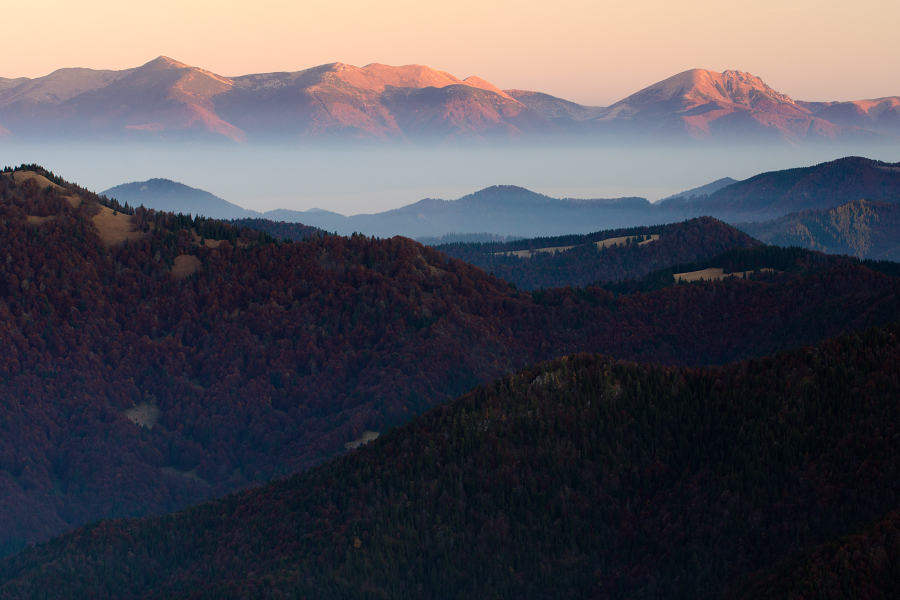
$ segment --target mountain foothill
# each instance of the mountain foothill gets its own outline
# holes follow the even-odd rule
[[[28,549],[0,564],[0,592],[6,598],[118,598],[318,597],[323,598],[632,598],[655,597],[795,598],[799,597],[891,598],[897,584],[897,507],[900,490],[900,414],[897,403],[900,332],[895,324],[768,357],[726,365],[692,368],[643,365],[595,355],[577,354],[517,371],[434,409],[353,452],[301,474],[162,517],[100,522]]]
[[[264,73],[227,77],[162,56],[138,67],[119,71],[66,68],[38,78],[0,78],[0,139],[32,142],[64,139],[252,143],[316,141],[403,144],[478,144],[486,142],[546,142],[552,138],[620,144],[623,140],[659,142],[816,144],[829,143],[897,144],[900,139],[900,96],[844,102],[798,101],[769,87],[759,77],[740,71],[687,70],[643,89],[607,107],[585,106],[540,92],[502,89],[474,75],[465,79],[423,65],[390,66],[372,63],[361,68],[337,62],[294,72]]]
[[[711,216],[749,230],[744,225],[781,218],[790,213],[812,210],[827,210],[862,199],[872,202],[896,204],[900,198],[900,163],[890,163],[859,157],[847,157],[808,167],[763,173],[742,181],[724,178],[705,186],[653,203],[643,198],[582,199],[555,198],[512,185],[492,186],[454,200],[425,199],[403,207],[378,213],[347,216],[321,209],[303,211],[276,209],[262,213],[246,209],[199,189],[159,178],[119,185],[106,190],[101,194],[130,204],[160,210],[198,214],[223,219],[238,219],[235,224],[249,224],[239,219],[253,219],[256,227],[275,227],[267,222],[279,223],[278,229],[266,229],[271,235],[301,239],[311,232],[302,225],[347,235],[360,231],[370,236],[387,237],[398,235],[440,243],[443,236],[466,234],[490,234],[508,237],[533,238],[593,233],[602,230],[667,224],[696,217]],[[818,247],[801,236],[794,243],[817,249],[838,247],[828,241],[822,241]],[[754,235],[768,235],[762,232],[778,224],[753,225]],[[878,255],[854,252],[848,252],[867,258],[883,258]]]
[[[890,545],[868,531],[888,531],[896,509],[900,438],[896,411],[900,274],[895,264],[765,244],[714,218],[495,243],[429,247],[404,237],[340,236],[312,227],[264,220],[226,221],[159,210],[93,193],[33,164],[0,173],[0,323],[0,555],[0,594],[4,597],[425,597],[625,597],[741,591],[748,585],[792,585],[805,576],[786,570],[798,559],[825,569],[823,544]],[[871,162],[849,167],[851,173],[888,172]],[[785,196],[782,177],[762,186]]]

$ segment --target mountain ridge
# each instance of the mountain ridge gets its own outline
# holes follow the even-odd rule
[[[604,199],[554,198],[513,185],[494,185],[453,200],[426,199],[395,209],[378,213],[347,216],[321,209],[302,211],[275,209],[261,214],[245,214],[249,218],[262,217],[276,221],[296,222],[345,235],[357,232],[383,237],[402,235],[413,238],[438,237],[451,233],[483,233],[530,238],[588,233],[608,229],[666,224],[700,216],[711,216],[730,223],[768,220],[806,209],[825,210],[863,198],[873,201],[900,202],[900,163],[887,163],[859,157],[846,157],[816,165],[759,174],[742,181],[729,182],[726,178],[654,203],[635,197]],[[225,213],[215,212],[217,206],[230,210],[241,210],[218,198],[220,204],[196,203],[183,196],[178,211],[223,218]],[[136,206],[143,203],[140,195],[129,192],[118,199]],[[115,196],[112,188],[103,194]]]
[[[614,141],[622,137],[704,143],[760,141],[794,144],[829,141],[899,142],[900,136],[900,97],[844,102],[802,102],[772,89],[758,77],[734,69],[719,73],[702,69],[690,69],[641,90],[607,107],[588,107],[539,92],[512,89],[505,91],[474,74],[464,79],[423,65],[391,66],[375,63],[361,67],[335,62],[294,72],[261,73],[227,77],[162,56],[143,65],[120,71],[61,69],[41,78],[0,79],[0,122],[15,138],[31,141],[75,136],[105,140],[216,140],[230,143],[328,140],[364,143],[417,143],[430,144],[540,141],[550,139]]]
[[[786,246],[798,246],[834,254],[846,254],[862,258],[877,260],[900,260],[900,204],[891,202],[860,200],[825,210],[810,210],[792,213],[771,221],[737,224],[735,226],[765,243]]]
[[[855,259],[771,248],[753,253],[751,269],[773,269],[754,277],[680,284],[671,279],[645,293],[617,293],[598,287],[537,290],[530,294],[476,267],[405,238],[341,237],[310,230],[295,243],[222,221],[130,207],[92,193],[32,164],[0,173],[0,236],[10,241],[0,265],[0,342],[0,498],[0,547],[7,553],[100,518],[160,514],[309,468],[371,431],[381,432],[479,384],[521,367],[575,351],[602,351],[622,359],[680,365],[721,363],[761,355],[900,319],[900,279],[871,270]],[[664,268],[685,254],[658,255]],[[747,270],[742,262],[714,265]]]
[[[786,581],[738,588],[738,597],[762,595],[791,583],[840,592],[833,579],[817,580],[790,563],[798,553],[826,542],[825,559],[838,555],[848,562],[823,561],[821,549],[810,556],[817,573],[834,571],[847,583],[868,572],[880,578],[849,589],[871,589],[890,584],[897,569],[863,540],[840,539],[876,520],[877,542],[895,555],[898,472],[898,326],[894,324],[769,357],[719,367],[665,368],[580,353],[529,367],[482,386],[389,432],[356,451],[308,472],[163,517],[102,522],[79,529],[0,562],[0,589],[7,598],[30,598],[52,590],[58,597],[124,597],[169,598],[263,596],[438,598],[629,598],[650,596],[701,597],[730,589],[759,568],[787,575]]]
[[[900,163],[889,163],[856,156],[850,156],[816,165],[762,173],[720,189],[707,196],[688,198],[679,197],[663,200],[658,203],[659,210],[699,211],[730,222],[761,221],[808,209],[827,209],[860,199],[894,202],[900,201]]]

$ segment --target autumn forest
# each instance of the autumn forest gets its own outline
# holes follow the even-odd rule
[[[313,227],[255,219],[224,221],[129,206],[72,184],[35,164],[0,173],[0,557],[0,595],[4,598],[496,598],[881,597],[898,587],[900,483],[900,270],[895,263],[765,244],[712,217],[574,236],[428,246],[403,237],[337,236]]]

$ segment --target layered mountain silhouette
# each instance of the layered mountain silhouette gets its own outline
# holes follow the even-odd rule
[[[738,182],[738,180],[728,177],[723,177],[713,182],[672,195],[666,198],[665,200],[678,197],[689,198],[695,196],[709,195],[723,188]]]
[[[637,295],[568,287],[525,293],[483,270],[408,239],[304,234],[305,242],[278,241],[260,231],[211,220],[129,207],[86,191],[32,164],[0,174],[0,235],[7,243],[0,265],[0,343],[0,556],[99,518],[158,514],[308,468],[354,443],[509,371],[574,351],[603,352],[625,360],[683,365],[722,363],[762,355],[900,319],[900,279],[871,270],[854,259],[765,247],[762,253],[747,236],[709,218],[661,229],[643,251],[603,252],[602,278],[613,281],[646,273],[643,262],[655,269],[675,267],[684,260],[710,261],[723,251],[741,255],[709,266],[732,271],[766,270],[760,279],[736,277],[677,286],[670,274],[668,284]]]
[[[650,202],[643,198],[631,197],[607,199],[557,199],[513,185],[500,185],[487,188],[455,200],[427,199],[393,210],[367,215],[356,215],[348,217],[324,210],[297,211],[277,210],[266,213],[266,218],[288,221],[298,221],[330,231],[347,234],[357,231],[381,237],[400,235],[411,237],[440,236],[450,232],[494,232],[499,234],[521,236],[560,235],[567,233],[586,233],[600,229],[616,227],[634,220],[657,222]]]
[[[894,203],[900,201],[900,165],[856,157],[848,157],[809,167],[764,173],[742,181],[725,178],[656,203],[635,197],[608,199],[557,199],[512,185],[493,186],[454,200],[427,199],[396,209],[379,213],[347,216],[321,209],[302,211],[280,209],[259,213],[244,209],[206,192],[167,180],[157,179],[120,185],[102,193],[130,205],[218,218],[263,218],[275,221],[299,223],[344,235],[359,232],[380,237],[399,235],[415,238],[438,238],[450,233],[487,233],[505,236],[538,237],[584,234],[608,229],[669,223],[700,216],[712,216],[728,222],[764,221],[802,210],[826,210],[861,199]]]
[[[763,173],[720,189],[712,194],[663,200],[656,204],[659,211],[671,211],[676,214],[694,213],[714,216],[729,222],[769,220],[797,211],[827,209],[861,199],[894,202],[900,201],[900,163],[889,163],[858,157],[846,157],[812,166]]]
[[[263,218],[274,221],[301,223],[345,235],[357,232],[384,237],[399,235],[410,237],[438,236],[457,231],[496,231],[516,235],[559,235],[572,232],[585,233],[606,227],[618,226],[635,218],[652,220],[651,204],[644,198],[626,198],[585,200],[552,198],[517,186],[493,186],[455,200],[425,199],[401,208],[379,213],[348,216],[321,209],[302,211],[276,209],[262,213],[242,208],[207,192],[165,179],[152,179],[147,181],[124,184],[105,190],[102,194],[131,205],[224,219]]]
[[[390,66],[373,63],[362,68],[336,62],[299,71],[226,77],[162,56],[139,67],[120,71],[62,69],[42,78],[0,79],[0,136],[31,141],[72,137],[95,139],[225,140],[235,142],[338,140],[402,143],[441,143],[525,140],[560,136],[599,141],[626,138],[684,141],[774,141],[798,144],[810,141],[900,141],[900,97],[844,102],[803,102],[776,91],[752,74],[731,70],[721,73],[700,69],[688,70],[640,91],[608,107],[589,107],[534,91],[503,90],[476,76],[463,79],[423,65]]]

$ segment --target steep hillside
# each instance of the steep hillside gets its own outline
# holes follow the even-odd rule
[[[437,250],[475,265],[525,290],[568,286],[583,286],[596,282],[608,282],[623,279],[639,279],[653,271],[674,265],[708,259],[728,249],[752,247],[758,243],[745,234],[712,218],[700,218],[676,224],[602,231],[582,236],[563,236],[555,238],[540,238],[501,243],[459,243],[434,246]]]
[[[667,199],[658,203],[658,210],[681,214],[685,212],[708,214],[732,223],[743,221],[762,221],[780,217],[789,213],[815,209],[827,209],[860,199],[895,202],[900,201],[900,163],[891,164],[859,157],[847,157],[809,167],[763,173],[731,185],[705,197]]]
[[[900,587],[900,513],[894,511],[868,526],[863,530],[820,546],[802,556],[764,570],[729,586],[719,597],[730,600],[758,598],[767,598],[771,600],[822,597],[837,600],[870,600],[895,597]]]
[[[737,227],[765,243],[786,246],[799,246],[832,254],[845,254],[867,259],[900,260],[900,204],[860,200],[827,210],[813,210],[793,213],[772,221],[738,224]]]
[[[72,597],[212,598],[216,597],[421,598],[605,598],[698,597],[854,530],[896,508],[900,502],[899,328],[895,325],[777,356],[720,367],[680,369],[640,365],[580,354],[508,375],[418,418],[345,457],[295,477],[160,518],[106,522],[73,532],[0,563],[0,589],[5,598]],[[832,547],[825,553],[853,561],[846,566],[818,553],[812,563],[843,576],[838,579],[812,579],[829,598],[840,592],[845,569],[871,566],[871,574],[894,573],[890,560],[897,550],[891,523],[876,526],[885,553],[875,557]],[[865,590],[864,570],[851,579]]]
[[[708,364],[761,355],[900,318],[900,280],[871,271],[848,259],[788,277],[753,280],[736,279],[670,286],[645,294],[616,295],[603,289],[564,289],[524,294],[477,268],[404,238],[315,236],[300,243],[281,243],[256,230],[241,230],[223,222],[124,208],[34,167],[0,175],[0,236],[8,242],[0,266],[0,430],[0,544],[8,551],[102,517],[158,514],[310,467],[371,431],[380,432],[478,384],[528,364],[580,350],[601,351],[621,358],[677,364]]]

